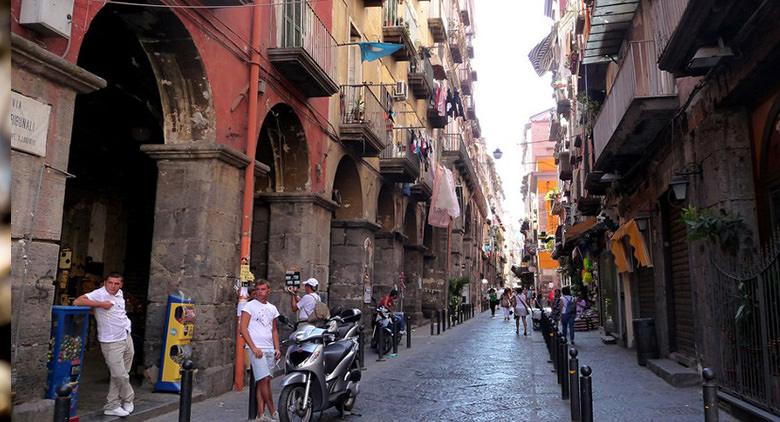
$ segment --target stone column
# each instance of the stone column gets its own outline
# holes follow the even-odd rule
[[[332,214],[337,205],[320,195],[308,192],[298,192],[284,193],[258,193],[257,198],[266,202],[270,209],[268,235],[268,278],[272,287],[270,301],[278,307],[280,313],[291,315],[292,313],[287,293],[283,293],[286,272],[296,270],[301,272],[302,281],[312,277],[319,281],[319,292],[324,302],[328,301],[328,290],[330,250],[330,230]]]
[[[374,276],[373,297],[378,300],[384,295],[388,293],[398,283],[400,272],[403,271],[404,261],[403,235],[396,232],[376,232],[375,237],[374,270]]]
[[[464,267],[464,254],[465,242],[463,241],[464,235],[463,229],[455,229],[453,228],[451,233],[450,248],[451,261],[450,278],[459,277],[464,274],[463,265]]]
[[[447,262],[448,237],[446,228],[433,228],[432,233],[432,250],[425,251],[423,275],[423,287],[422,310],[425,315],[429,317],[433,311],[444,308],[446,302],[448,273]]]
[[[378,224],[365,220],[335,220],[331,222],[330,253],[330,279],[328,285],[329,306],[333,307],[339,305],[346,309],[357,308],[367,315],[368,308],[364,303],[364,296],[367,292],[370,298],[372,293],[374,274],[374,258],[375,240],[374,235],[380,228]]]
[[[160,357],[167,297],[171,294],[182,294],[194,300],[197,316],[193,341],[193,359],[199,371],[196,377],[197,388],[209,395],[229,391],[232,386],[236,319],[236,300],[234,284],[240,262],[239,235],[240,231],[243,169],[249,162],[245,155],[218,144],[189,143],[164,145],[143,145],[142,150],[158,161],[158,178],[153,237],[144,350],[145,364],[152,376],[157,377],[157,367]]]
[[[421,245],[404,245],[404,263],[403,267],[405,278],[405,284],[404,303],[403,310],[418,322],[422,320],[422,279],[424,254],[425,248]]]

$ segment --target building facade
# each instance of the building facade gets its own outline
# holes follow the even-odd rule
[[[633,326],[634,319],[647,318],[653,322],[660,357],[690,368],[691,382],[697,382],[701,367],[713,367],[718,377],[722,402],[744,417],[776,417],[780,412],[780,381],[777,370],[777,324],[776,299],[778,266],[773,234],[777,227],[777,180],[770,165],[780,158],[777,147],[778,81],[772,70],[780,57],[780,35],[775,25],[780,9],[774,2],[720,2],[717,8],[707,1],[635,0],[615,5],[597,1],[545,2],[545,13],[557,22],[552,31],[530,55],[539,72],[551,71],[560,130],[554,132],[565,218],[557,252],[563,265],[581,272],[587,257],[591,282],[577,281],[596,289],[604,329],[625,346],[634,347],[638,335]]]
[[[30,139],[12,145],[13,187],[13,381],[15,417],[39,421],[53,406],[44,396],[52,304],[69,304],[73,298],[98,286],[109,271],[122,271],[137,353],[133,373],[152,383],[157,375],[166,300],[173,293],[193,299],[198,315],[192,350],[198,371],[197,388],[212,395],[242,383],[235,373],[237,283],[243,258],[255,276],[272,281],[272,300],[282,313],[291,314],[284,288],[286,272],[319,279],[321,293],[331,306],[360,307],[369,315],[371,302],[395,287],[403,292],[403,310],[421,323],[426,314],[448,305],[450,278],[468,277],[468,288],[460,292],[466,302],[477,302],[488,256],[483,253],[490,210],[476,166],[481,135],[473,98],[476,71],[471,64],[474,4],[471,0],[289,1],[192,8],[186,1],[169,8],[141,4],[132,7],[76,1],[68,24],[27,19],[26,0],[12,1],[12,101],[39,129]],[[451,169],[460,212],[445,229],[427,224],[438,167]],[[377,41],[402,44],[402,50],[376,61],[362,61],[358,43]],[[99,355],[88,353],[87,365],[103,365]],[[89,383],[83,383],[80,394],[89,394]]]

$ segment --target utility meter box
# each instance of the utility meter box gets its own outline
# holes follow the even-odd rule
[[[22,0],[19,23],[43,34],[59,36],[66,38],[70,38],[71,32],[71,25],[73,9],[73,0]]]

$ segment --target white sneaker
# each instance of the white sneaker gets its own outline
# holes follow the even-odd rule
[[[123,403],[121,408],[129,414],[133,412],[134,410],[134,404],[131,402],[127,402],[129,403]]]
[[[129,415],[129,412],[128,412],[121,407],[117,407],[117,408],[109,410],[105,410],[104,413],[105,415],[114,416],[125,417]]]
[[[276,422],[280,421],[278,412],[275,412],[271,415],[270,419],[275,422]]]

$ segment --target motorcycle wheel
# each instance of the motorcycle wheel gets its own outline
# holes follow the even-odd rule
[[[385,355],[389,354],[392,350],[392,343],[393,339],[391,335],[390,336],[389,334],[384,336],[383,341],[383,354]]]
[[[305,398],[305,384],[293,384],[285,387],[282,391],[280,395],[278,410],[280,422],[311,422],[313,411],[312,413],[311,403],[304,413],[302,408]]]

